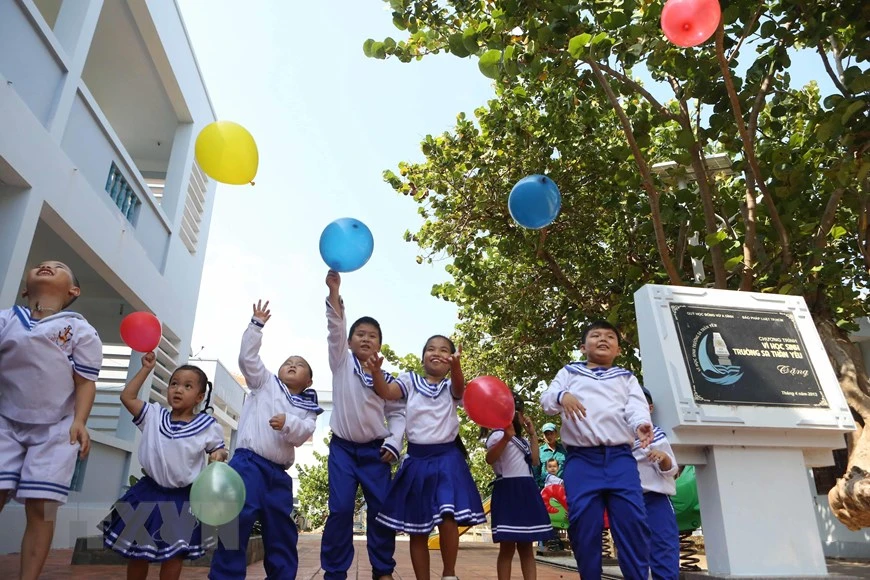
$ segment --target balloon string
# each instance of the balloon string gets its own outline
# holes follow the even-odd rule
[[[252,180],[250,183],[251,186],[254,186],[255,184],[254,180],[253,182]]]

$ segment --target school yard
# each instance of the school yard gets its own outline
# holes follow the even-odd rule
[[[45,580],[85,579],[90,580],[113,580],[125,578],[125,567],[119,566],[70,565],[73,550],[52,550],[41,578]],[[461,542],[456,574],[463,580],[482,580],[497,579],[495,565],[498,548],[492,544],[483,543]],[[301,580],[318,580],[322,578],[319,563],[320,534],[302,534],[299,541],[300,566],[297,578]],[[567,568],[572,564],[571,558],[552,558],[553,565],[538,561],[537,580],[564,580],[577,578],[576,572]],[[870,578],[870,562],[849,562],[828,560],[829,570],[833,577]],[[367,561],[364,538],[359,536],[355,538],[355,559],[347,577],[352,580],[370,580],[371,569]],[[408,552],[408,542],[399,540],[397,544],[396,556],[397,566],[394,576],[397,580],[412,580],[414,576]],[[15,578],[18,573],[18,554],[0,556],[0,578]],[[186,567],[181,579],[200,580],[207,578],[208,569],[203,567]],[[267,578],[261,561],[248,566],[247,576],[248,580],[261,580]],[[436,550],[431,553],[432,579],[440,578],[440,555]],[[512,577],[521,578],[518,560],[515,556]],[[619,578],[618,569],[607,567],[608,578]],[[153,566],[149,578],[158,578],[158,568]]]

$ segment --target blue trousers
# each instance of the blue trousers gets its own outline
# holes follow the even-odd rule
[[[679,532],[674,509],[668,495],[654,492],[648,492],[643,495],[647,514],[647,521],[650,532],[650,564],[653,580],[679,580]]]
[[[618,553],[619,565],[625,580],[647,580],[649,571],[649,548],[645,506],[636,462],[628,445],[621,446],[569,447],[564,472],[569,518],[569,533],[580,576],[584,580],[600,580],[602,573],[602,547],[603,515],[606,507]]]
[[[299,532],[291,518],[293,506],[292,480],[281,465],[274,463],[247,449],[237,449],[229,465],[237,471],[244,482],[246,490],[245,504],[239,516],[226,526],[238,526],[238,546],[225,546],[223,533],[213,558],[209,575],[210,580],[234,580],[246,577],[246,550],[253,525],[259,519],[263,527],[264,566],[268,579],[296,578],[298,566],[297,541]]]
[[[324,580],[344,580],[353,558],[353,521],[357,489],[361,484],[367,507],[367,549],[374,577],[391,574],[395,566],[393,556],[395,549],[395,532],[376,521],[389,487],[391,474],[390,465],[380,460],[381,439],[360,445],[343,439],[333,434],[329,445],[328,468],[329,492],[328,506],[329,512],[321,542],[321,566],[324,572]]]

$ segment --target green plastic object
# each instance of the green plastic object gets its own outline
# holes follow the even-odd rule
[[[695,467],[690,465],[684,468],[679,478],[676,479],[676,495],[672,497],[672,501],[676,516],[679,532],[690,532],[698,529],[701,525],[701,518],[696,480]]]
[[[233,468],[222,462],[214,462],[209,465],[201,472],[192,485],[190,496],[190,503],[193,514],[203,523],[213,526],[218,526],[228,523],[237,517],[244,506],[246,495],[245,485],[241,477]]]
[[[558,510],[556,513],[549,513],[552,527],[559,529],[567,529],[569,526],[568,515],[566,511],[558,501],[554,498],[550,498],[549,502],[551,507]]]

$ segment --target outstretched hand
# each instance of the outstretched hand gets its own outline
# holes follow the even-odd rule
[[[341,282],[341,276],[337,271],[330,269],[327,274],[326,279],[326,284],[331,293],[338,293],[340,288]]]
[[[381,370],[384,359],[385,358],[378,353],[375,353],[363,362],[363,367],[367,370],[369,374],[375,374],[376,372]]]
[[[640,448],[645,448],[649,446],[652,441],[653,437],[653,430],[651,424],[643,424],[638,427],[637,431],[637,435],[640,443]]]
[[[268,307],[270,302],[267,300],[264,305],[260,299],[257,303],[253,305],[253,317],[259,321],[264,324],[271,318],[271,312]]]
[[[448,360],[450,364],[452,370],[461,370],[461,363],[462,347],[463,346],[459,345],[455,353],[451,354]]]

